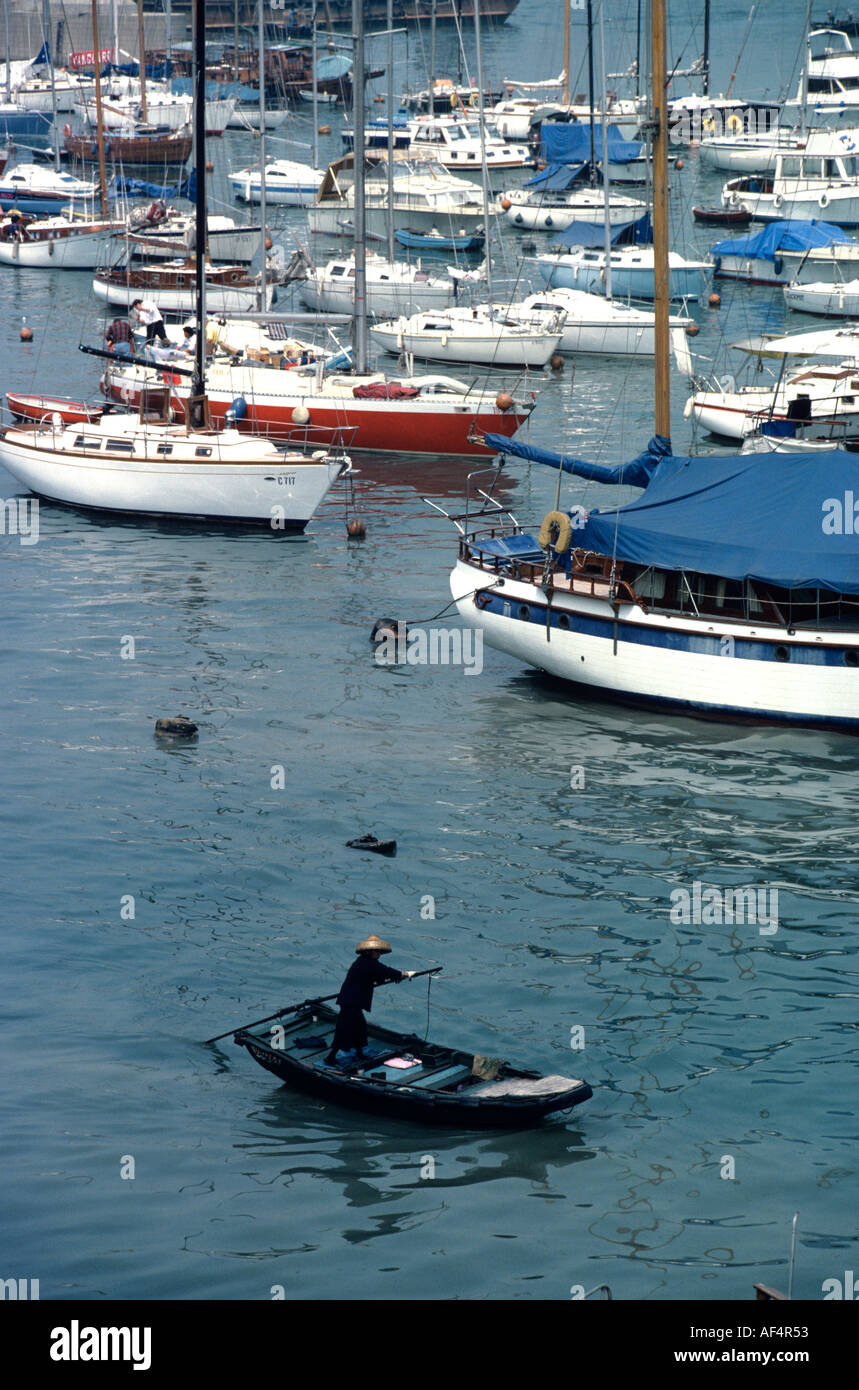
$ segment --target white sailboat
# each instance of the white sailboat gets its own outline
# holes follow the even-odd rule
[[[138,415],[107,415],[86,424],[66,424],[59,413],[0,431],[0,463],[21,483],[43,498],[87,509],[125,514],[264,525],[275,531],[301,531],[336,480],[350,470],[350,460],[340,451],[283,450],[271,441],[241,433],[238,428],[211,429],[205,389],[205,336],[203,259],[197,255],[196,338],[190,396],[183,405],[184,424],[173,423],[171,416],[171,386],[162,382],[141,391]],[[195,0],[197,225],[206,226],[205,134],[202,122],[205,83],[204,0]]]

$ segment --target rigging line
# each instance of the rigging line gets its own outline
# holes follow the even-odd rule
[[[427,1003],[426,1028],[423,1041],[427,1041],[429,1032],[430,1022],[430,1001],[431,987],[433,976],[431,974],[427,976]]]

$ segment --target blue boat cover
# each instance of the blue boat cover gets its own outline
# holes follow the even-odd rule
[[[487,447],[529,458],[596,481],[645,487],[640,498],[616,508],[590,510],[585,525],[574,534],[576,547],[663,569],[686,570],[740,581],[749,578],[788,589],[824,589],[842,593],[859,594],[859,544],[854,533],[854,498],[859,499],[859,456],[842,451],[698,458],[671,455],[669,440],[656,436],[637,460],[611,468],[533,448],[502,436],[486,435]]]
[[[566,163],[589,162],[591,147],[590,122],[563,123],[545,122],[541,128],[541,158],[550,163]],[[641,156],[643,149],[642,142],[624,140],[616,126],[609,125],[607,129],[607,148],[609,160],[614,163],[627,163]],[[602,136],[601,125],[594,123],[594,154],[596,159],[602,158]]]
[[[114,183],[115,194],[120,195],[162,198],[183,197],[193,201],[196,196],[196,171],[192,170],[188,178],[175,185],[162,185],[133,178],[118,176]]]
[[[552,163],[524,183],[523,187],[530,188],[537,187],[547,191],[564,191],[571,187],[587,167],[587,161],[576,164],[566,164]]]
[[[804,251],[812,248],[847,242],[852,239],[838,226],[817,220],[781,219],[766,224],[758,231],[736,238],[721,241],[710,248],[710,254],[714,256],[738,256],[748,259],[774,259],[780,250]]]
[[[604,222],[601,220],[597,223],[575,221],[557,234],[551,244],[552,248],[576,246],[595,247],[603,247],[605,239]],[[650,244],[654,236],[649,212],[637,220],[612,226],[611,231],[611,245],[630,244]]]

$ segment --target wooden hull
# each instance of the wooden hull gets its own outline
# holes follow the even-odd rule
[[[60,414],[65,423],[86,423],[95,421],[101,418],[105,409],[100,406],[89,406],[85,403],[73,401],[69,398],[7,392],[6,397],[8,407],[13,416],[19,419],[41,420],[54,414]]]
[[[142,167],[184,164],[190,155],[192,144],[192,136],[125,137],[116,135],[108,135],[104,142],[104,158],[109,162]],[[98,142],[96,136],[67,135],[63,144],[67,155],[88,164],[98,164],[99,158]]]

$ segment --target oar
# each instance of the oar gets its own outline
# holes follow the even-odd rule
[[[339,992],[327,997],[311,998],[293,1006],[286,1007],[267,1017],[236,1027],[205,1041],[204,1045],[209,1045],[233,1034],[238,1031],[255,1027],[311,1005],[325,1003],[337,999]],[[411,977],[412,979],[437,973],[444,968],[440,966],[414,973]],[[382,981],[376,988],[394,981]]]

